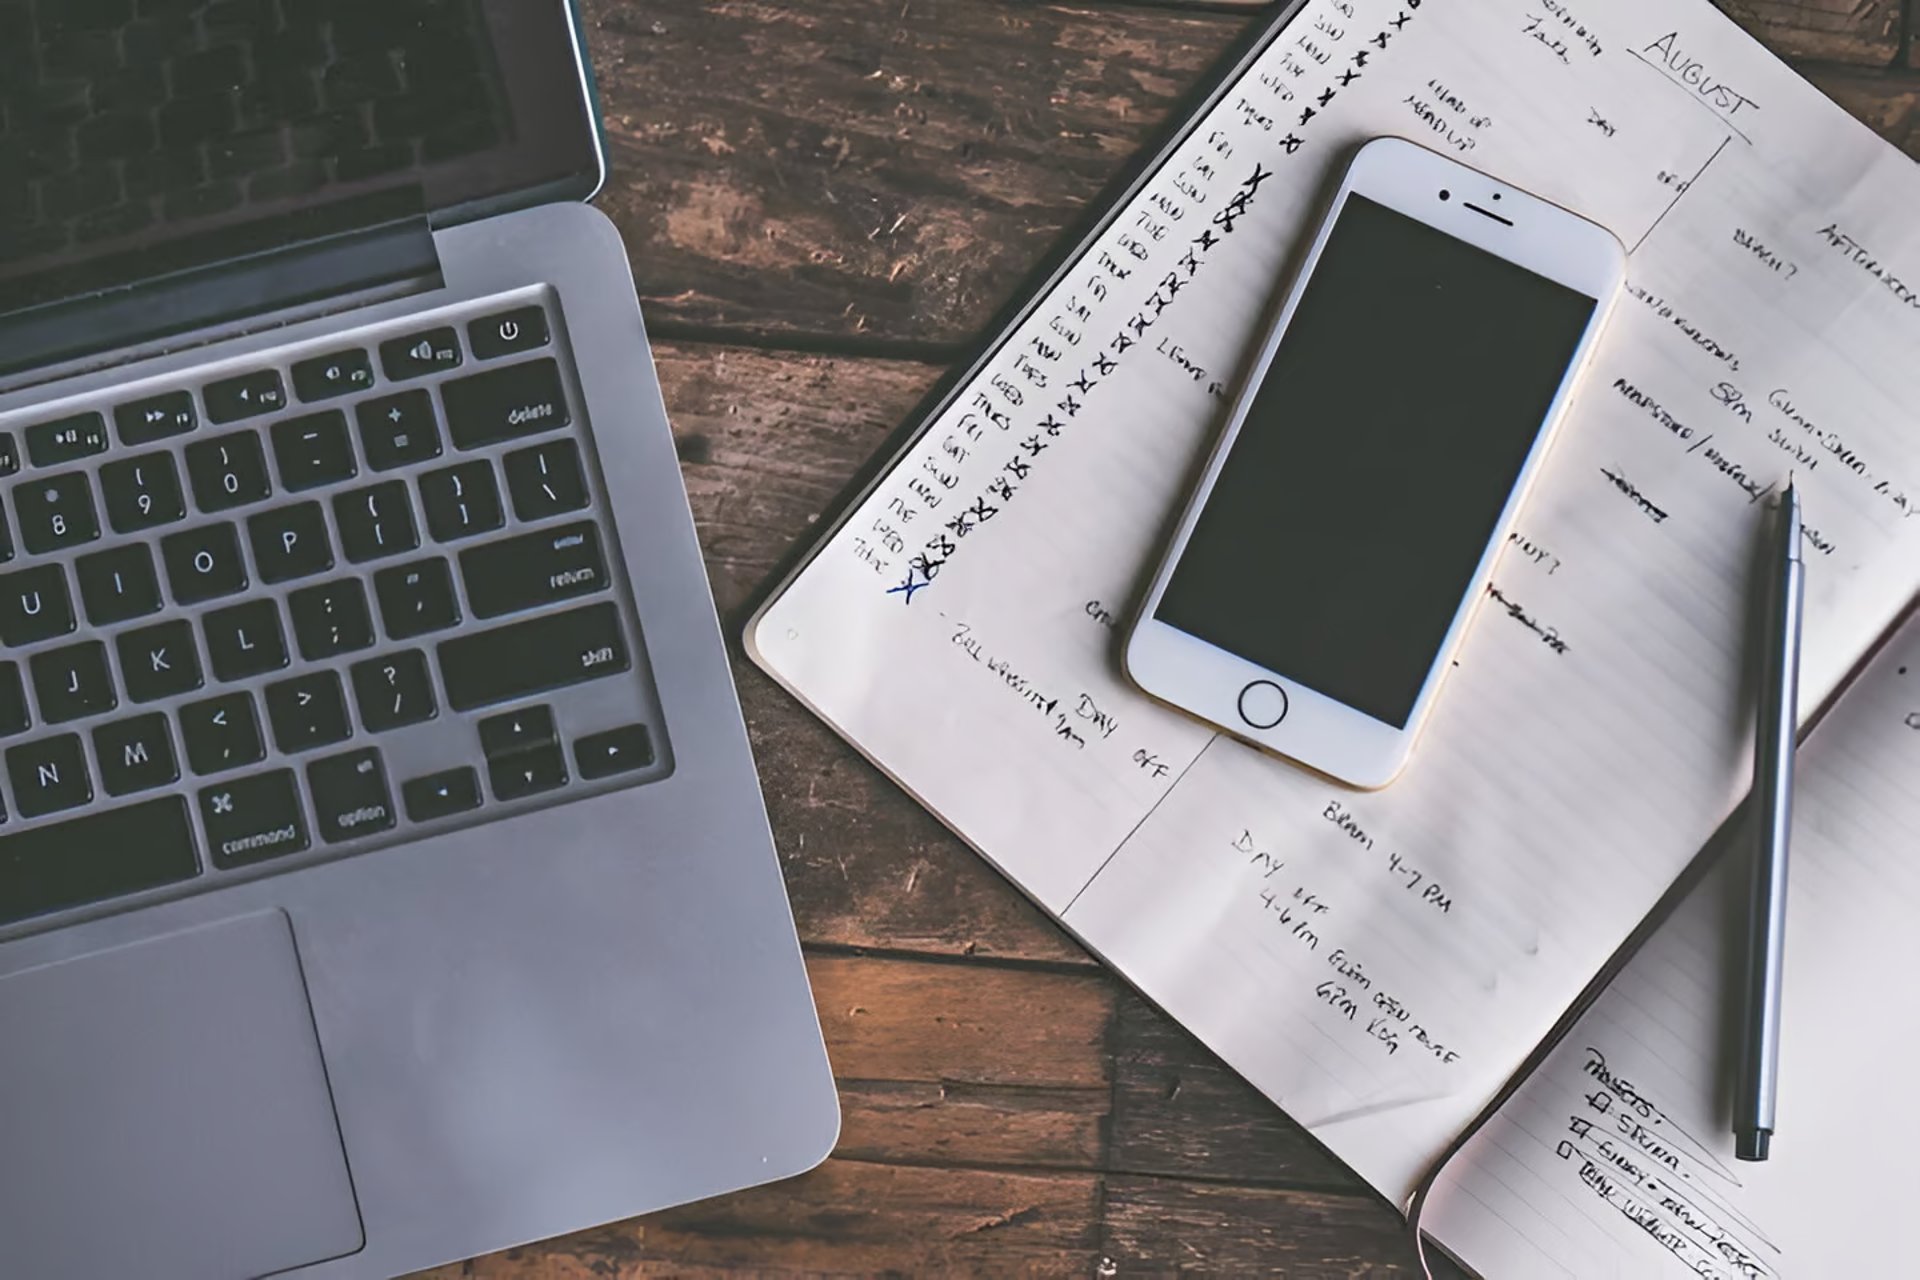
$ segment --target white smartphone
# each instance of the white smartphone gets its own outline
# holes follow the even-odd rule
[[[1623,280],[1626,251],[1609,231],[1575,214],[1407,141],[1384,137],[1360,148],[1251,369],[1123,647],[1126,673],[1145,693],[1353,787],[1380,788],[1399,774],[1490,574],[1492,564]]]

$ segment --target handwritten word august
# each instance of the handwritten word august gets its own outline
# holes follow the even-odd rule
[[[1712,107],[1731,119],[1747,107],[1759,108],[1757,103],[1722,80],[1715,80],[1700,59],[1687,54],[1678,46],[1679,34],[1676,30],[1647,45],[1642,51],[1642,55],[1656,55],[1677,82],[1691,89]]]

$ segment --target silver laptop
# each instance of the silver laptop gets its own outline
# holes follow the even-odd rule
[[[0,5],[0,956],[0,1273],[27,1278],[396,1274],[800,1172],[826,1155],[838,1128],[834,1093],[625,256],[612,224],[586,204],[605,168],[579,20],[564,0],[8,0]]]

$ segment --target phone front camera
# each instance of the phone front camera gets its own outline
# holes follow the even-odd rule
[[[1450,200],[1450,191],[1444,189],[1439,192],[1439,197],[1442,202]]]

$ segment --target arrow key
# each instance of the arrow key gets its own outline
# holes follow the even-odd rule
[[[654,763],[654,751],[648,727],[643,724],[634,724],[581,738],[575,742],[575,758],[581,777],[588,780],[597,779],[644,768]]]
[[[564,786],[568,780],[564,755],[557,744],[519,751],[506,755],[488,757],[488,769],[493,791],[497,799],[504,802],[522,798]]]
[[[470,767],[461,767],[412,779],[402,785],[402,796],[409,821],[419,823],[428,822],[478,808],[481,802],[476,771]]]
[[[480,722],[479,729],[484,754],[491,760],[523,751],[557,747],[558,737],[552,710],[543,704],[493,716]]]

